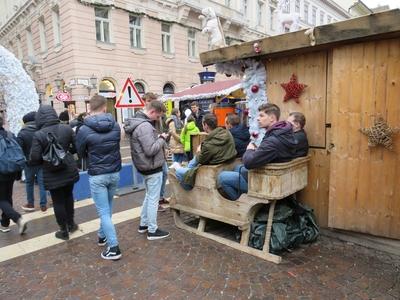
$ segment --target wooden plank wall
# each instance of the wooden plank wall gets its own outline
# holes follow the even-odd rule
[[[311,158],[309,169],[308,187],[299,194],[299,199],[314,209],[319,225],[327,228],[328,220],[329,165],[330,161],[329,153],[327,149],[327,136],[328,130],[326,129],[327,117],[327,96],[330,85],[326,74],[330,72],[329,55],[325,51],[300,55],[296,55],[269,60],[265,61],[267,72],[267,94],[269,102],[275,103],[281,108],[282,114],[281,119],[286,119],[289,113],[295,111],[301,111],[306,117],[306,129],[310,145],[315,148],[310,150]],[[300,99],[300,103],[298,104],[292,100],[288,102],[282,102],[285,92],[279,84],[289,81],[290,77],[294,73],[297,75],[300,83],[304,83],[308,85]]]
[[[338,228],[392,238],[400,239],[400,133],[394,138],[395,146],[395,151],[391,152],[381,147],[369,149],[367,137],[359,132],[359,128],[372,126],[376,116],[382,115],[392,127],[400,127],[400,38],[387,40],[362,43],[339,47],[333,50],[332,83],[332,142],[334,146],[331,153],[331,166],[329,200],[329,227]]]

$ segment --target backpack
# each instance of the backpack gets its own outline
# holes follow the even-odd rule
[[[58,142],[56,138],[51,132],[47,133],[47,139],[48,143],[46,147],[43,152],[42,157],[43,160],[47,165],[51,171],[55,171],[63,169],[66,167],[64,160],[66,157],[66,153],[62,147]]]
[[[21,147],[13,137],[12,134],[7,132],[7,136],[0,136],[0,174],[9,174],[19,172],[23,170],[26,164],[26,160],[23,152]]]

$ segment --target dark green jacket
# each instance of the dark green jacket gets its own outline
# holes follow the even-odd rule
[[[223,163],[228,162],[235,159],[237,152],[236,152],[234,140],[230,132],[224,128],[218,127],[208,134],[208,135],[202,143],[200,152],[197,156],[197,159],[200,165],[214,165]],[[195,179],[198,167],[191,169],[185,174],[183,182],[194,187]]]

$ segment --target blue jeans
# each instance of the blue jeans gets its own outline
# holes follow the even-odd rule
[[[183,167],[176,169],[176,176],[182,187],[186,190],[191,190],[192,188],[192,187],[184,183],[183,184],[184,176],[187,171],[195,167],[199,164],[195,155],[191,161],[190,160],[187,167]]]
[[[95,203],[98,214],[100,218],[100,227],[98,231],[98,236],[102,238],[106,237],[108,246],[113,247],[118,245],[116,231],[111,219],[112,215],[112,205],[114,195],[118,186],[120,175],[118,171],[114,173],[104,174],[101,175],[89,176],[89,180],[91,192],[93,199]]]
[[[154,174],[148,175],[143,175],[145,188],[146,192],[142,207],[140,223],[140,226],[148,226],[148,232],[153,233],[157,230],[158,226],[157,225],[157,214],[159,202],[159,197],[162,184],[163,180],[163,172],[159,172]]]
[[[167,182],[168,174],[168,165],[166,161],[163,165],[163,167],[162,174],[163,172],[162,183],[160,193],[160,199],[164,198],[165,194],[166,180]]]
[[[181,163],[183,162],[185,158],[185,154],[183,153],[176,153],[177,154],[173,154],[172,158],[174,163],[175,162]]]
[[[38,182],[40,194],[40,206],[46,206],[47,204],[47,197],[46,192],[43,181],[43,172],[41,166],[26,166],[24,170],[26,179],[25,184],[28,204],[34,204],[34,193],[35,175],[36,177]]]
[[[237,200],[242,193],[248,193],[248,170],[242,165],[237,165],[233,171],[225,171],[221,172],[218,176],[218,186],[222,188],[230,200]]]

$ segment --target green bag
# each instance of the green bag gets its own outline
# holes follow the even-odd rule
[[[270,252],[277,253],[296,248],[303,243],[309,243],[315,241],[320,233],[313,214],[313,210],[304,205],[299,203],[293,197],[289,197],[276,203],[273,220],[270,244]],[[257,213],[251,225],[251,230],[249,240],[249,246],[261,250],[264,244],[268,216],[269,206],[263,206]]]

